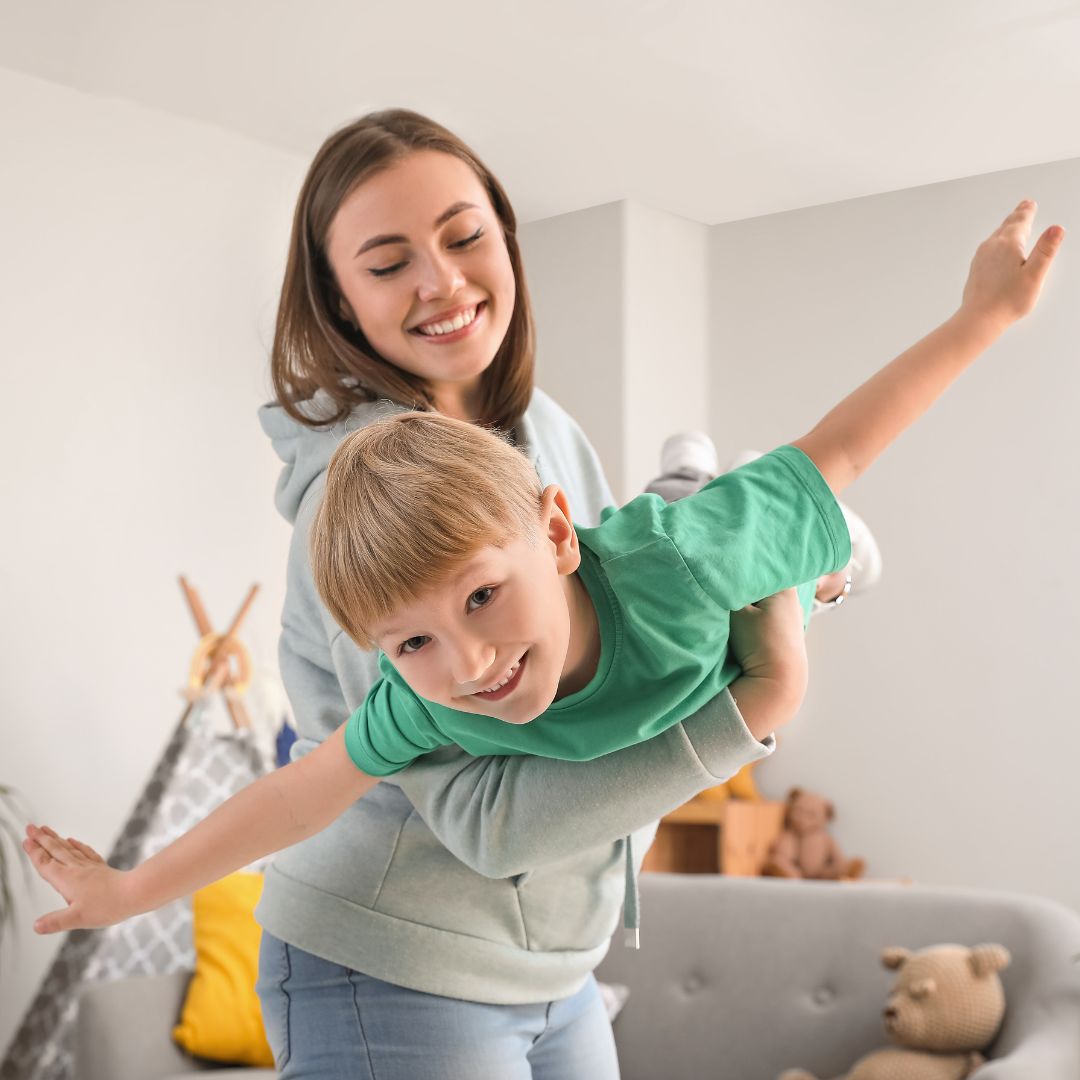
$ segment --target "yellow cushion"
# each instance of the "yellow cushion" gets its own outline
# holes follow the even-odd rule
[[[193,933],[196,956],[195,967],[179,1022],[173,1030],[173,1039],[190,1054],[209,1060],[272,1068],[275,1062],[266,1038],[255,988],[261,930],[253,915],[262,890],[263,876],[255,873],[239,871],[193,894]]]

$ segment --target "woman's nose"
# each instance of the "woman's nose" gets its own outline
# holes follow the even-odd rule
[[[452,258],[442,253],[437,253],[427,256],[423,261],[418,289],[419,298],[425,302],[442,299],[450,299],[463,288],[466,282],[464,274]]]

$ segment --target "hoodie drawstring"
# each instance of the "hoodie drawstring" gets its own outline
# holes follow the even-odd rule
[[[640,923],[638,886],[636,869],[634,863],[632,837],[628,835],[625,841],[625,880],[624,903],[624,947],[640,949]]]

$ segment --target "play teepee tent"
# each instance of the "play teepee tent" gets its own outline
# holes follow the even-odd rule
[[[188,676],[187,705],[107,860],[113,866],[126,869],[142,861],[191,827],[224,800],[272,765],[258,747],[242,696],[250,676],[250,661],[236,635],[259,588],[253,585],[225,634],[216,634],[194,589],[181,577],[181,583],[201,638]],[[66,938],[21,1023],[0,1067],[0,1080],[72,1080],[71,1044],[80,988],[88,982],[137,974],[160,974],[193,967],[190,902],[182,900],[105,930],[71,932]],[[212,725],[210,703],[222,696],[231,721],[223,733]]]

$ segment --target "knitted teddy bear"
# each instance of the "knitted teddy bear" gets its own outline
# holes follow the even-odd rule
[[[986,944],[970,948],[957,945],[939,945],[914,952],[901,948],[888,948],[881,953],[884,966],[900,970],[883,1013],[886,1035],[895,1046],[875,1051],[861,1058],[841,1080],[966,1080],[985,1060],[980,1052],[990,1045],[999,1030],[1005,1011],[1004,991],[997,973],[1010,963],[1010,953],[1000,944]],[[797,1069],[784,1071],[779,1080],[816,1080],[812,1073]]]
[[[794,787],[788,794],[783,831],[770,848],[761,874],[766,876],[834,880],[859,878],[866,866],[861,858],[845,859],[835,841],[827,831],[827,823],[835,816],[832,804],[822,796]]]

